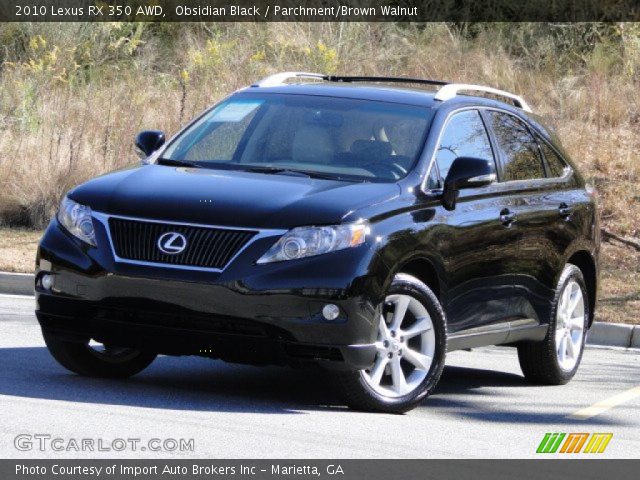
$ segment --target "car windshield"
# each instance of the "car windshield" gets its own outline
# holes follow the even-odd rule
[[[411,169],[421,151],[432,114],[428,107],[355,99],[289,94],[243,94],[235,95],[208,111],[167,147],[158,163],[212,168],[244,170],[276,174],[295,175],[353,181],[393,182],[405,176]]]

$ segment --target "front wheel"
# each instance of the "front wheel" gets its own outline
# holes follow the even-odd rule
[[[538,384],[558,385],[565,384],[571,380],[577,371],[582,358],[589,318],[589,306],[587,290],[581,270],[576,265],[568,264],[564,269],[559,280],[552,306],[548,332],[546,338],[539,342],[526,342],[518,345],[518,356],[520,365],[526,379],[533,383]]]
[[[436,296],[425,284],[416,278],[405,274],[398,274],[394,279],[383,304],[380,309],[377,327],[376,356],[374,363],[370,368],[356,372],[340,374],[341,385],[349,406],[359,410],[403,413],[415,407],[433,391],[443,370],[446,351],[446,322],[444,313]]]
[[[83,376],[113,378],[126,378],[136,374],[143,370],[153,362],[157,355],[155,353],[143,352],[131,348],[119,347],[111,345],[95,344],[88,340],[84,342],[67,341],[43,331],[45,342],[50,353],[60,365],[73,372]]]

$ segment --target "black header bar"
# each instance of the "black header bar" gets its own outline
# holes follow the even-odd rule
[[[438,21],[461,22],[505,21],[510,22],[539,21],[543,22],[640,21],[640,0],[113,0],[108,2],[95,0],[1,0],[0,5],[0,22],[70,22],[74,21],[101,22],[145,21],[150,22],[234,22],[238,21],[281,22],[428,22]]]

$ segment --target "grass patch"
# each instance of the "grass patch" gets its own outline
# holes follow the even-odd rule
[[[0,224],[43,228],[67,190],[91,177],[138,163],[131,142],[139,129],[159,128],[171,136],[188,120],[229,93],[275,71],[299,70],[341,74],[435,78],[488,85],[522,94],[533,107],[557,129],[570,155],[600,190],[604,226],[617,234],[639,237],[640,199],[640,135],[640,23],[583,23],[561,24],[529,23],[448,24],[340,23],[189,23],[163,24],[106,23],[36,23],[0,24],[0,220]]]
[[[601,255],[600,300],[596,310],[596,319],[600,321],[631,324],[640,324],[640,274],[640,252],[631,248],[608,243],[604,243]]]
[[[22,273],[32,273],[34,269],[37,246],[43,232],[25,229],[0,228],[0,271],[4,271]]]

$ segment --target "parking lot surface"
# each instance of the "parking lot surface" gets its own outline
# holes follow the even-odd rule
[[[33,313],[33,297],[0,296],[0,453],[9,458],[131,458],[244,458],[511,458],[559,456],[563,454],[535,454],[546,433],[610,433],[614,434],[601,458],[638,458],[640,444],[640,351],[587,347],[579,374],[566,386],[541,387],[527,385],[521,374],[514,348],[494,347],[449,353],[445,370],[437,391],[422,406],[404,415],[375,414],[350,411],[344,406],[327,373],[316,369],[263,368],[233,365],[205,359],[185,357],[159,357],[152,366],[134,378],[124,381],[83,378],[69,373],[53,361],[46,349]],[[148,447],[150,439],[164,440],[193,440],[191,450],[153,451]],[[115,439],[140,439],[136,449],[96,451],[99,441],[103,448],[113,448]],[[45,451],[40,450],[34,434],[60,439],[55,450],[47,439]],[[94,441],[94,450],[75,450],[84,438]],[[33,441],[16,448],[18,435]],[[571,455],[575,457],[594,457],[594,453]]]

